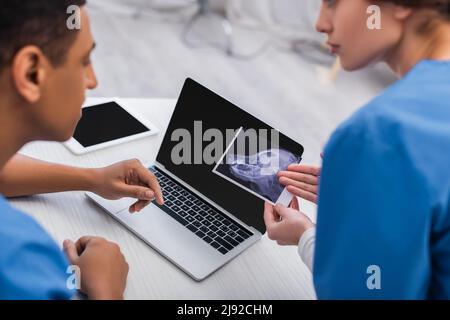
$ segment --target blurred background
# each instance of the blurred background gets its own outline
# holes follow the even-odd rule
[[[87,0],[94,36],[98,46],[93,56],[93,62],[99,82],[99,87],[87,95],[92,97],[177,98],[186,77],[191,77],[246,110],[272,125],[304,145],[305,149],[304,163],[320,163],[320,154],[329,136],[340,122],[394,81],[394,75],[384,66],[372,67],[363,71],[348,73],[338,69],[335,58],[329,55],[324,45],[326,38],[315,31],[314,24],[321,4],[319,0],[96,0]]]

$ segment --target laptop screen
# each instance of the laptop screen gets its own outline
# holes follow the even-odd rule
[[[273,154],[274,148],[282,147],[284,154],[291,155],[290,159],[300,159],[303,153],[303,147],[253,116],[204,87],[191,79],[187,79],[185,83],[173,114],[156,160],[170,172],[194,188],[245,223],[264,233],[265,227],[263,218],[264,202],[263,198],[276,197],[281,187],[277,181],[276,173],[267,171],[261,170],[263,156],[267,159],[267,154]],[[236,154],[233,159],[229,159],[229,176],[241,181],[245,188],[240,187],[237,183],[233,183],[214,172],[217,164],[230,149],[236,138],[243,130],[248,133],[244,148],[247,153]],[[257,136],[258,143],[254,149],[249,143],[254,132]],[[247,192],[252,189],[256,192]]]

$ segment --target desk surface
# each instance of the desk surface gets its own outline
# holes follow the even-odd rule
[[[84,235],[94,235],[104,237],[119,244],[130,266],[127,287],[125,294],[125,299],[311,299],[315,298],[311,274],[297,254],[296,247],[281,247],[268,239],[266,235],[257,243],[205,280],[199,283],[194,281],[156,252],[116,222],[87,199],[82,191],[35,196],[11,201],[14,206],[28,213],[41,223],[61,246],[64,239],[69,238],[75,240]],[[25,146],[21,153],[41,159],[64,164],[86,167],[103,166],[127,159],[136,158],[145,163],[154,161],[175,105],[175,100],[125,99],[124,102],[139,113],[151,120],[161,131],[158,135],[80,156],[73,155],[60,143],[37,142]],[[314,207],[307,205],[304,209],[314,212]]]

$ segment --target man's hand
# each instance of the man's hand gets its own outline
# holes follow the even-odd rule
[[[5,166],[0,172],[0,193],[8,198],[47,193],[70,191],[90,191],[113,201],[128,196],[139,200],[130,207],[130,212],[140,211],[154,199],[161,205],[163,204],[163,197],[156,177],[137,160],[124,161],[108,167],[96,169],[79,168],[42,161],[18,154],[16,154]]]
[[[91,299],[96,300],[105,299],[110,300],[123,299],[123,295],[126,285],[126,281],[129,267],[117,244],[108,241],[102,238],[96,237],[82,237],[75,243],[69,240],[65,240],[63,244],[67,257],[72,265],[77,265],[81,271],[81,291],[87,295]]]
[[[113,200],[119,199],[125,197],[131,197],[139,200],[129,208],[130,213],[142,211],[154,198],[160,206],[164,204],[162,193],[157,178],[137,160],[128,160],[104,168],[96,169],[91,169],[94,173],[91,191],[106,199]]]
[[[274,240],[280,245],[297,245],[301,237],[306,230],[314,227],[314,225],[308,217],[299,211],[297,199],[295,197],[289,209],[279,204],[278,203],[275,207],[269,203],[265,203],[264,219],[269,239]]]
[[[317,204],[318,197],[318,193],[320,177],[320,167],[310,166],[304,165],[295,164],[288,166],[288,171],[280,171],[278,174],[280,184],[286,186],[288,191],[294,195]]]

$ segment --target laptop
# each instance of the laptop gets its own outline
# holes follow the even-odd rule
[[[159,180],[165,201],[164,207],[153,202],[138,214],[130,214],[127,209],[133,201],[129,199],[114,201],[106,200],[92,193],[87,193],[88,197],[101,207],[110,215],[150,246],[195,280],[201,281],[233,259],[259,240],[266,230],[263,219],[264,199],[250,192],[214,173],[215,162],[201,155],[209,154],[216,160],[220,159],[227,148],[227,143],[234,138],[233,130],[244,128],[251,128],[260,132],[275,129],[191,79],[187,79],[182,90],[155,162],[149,168]],[[298,156],[302,155],[303,147],[280,133],[280,144]],[[214,134],[223,133],[223,139],[218,135],[213,139]]]

